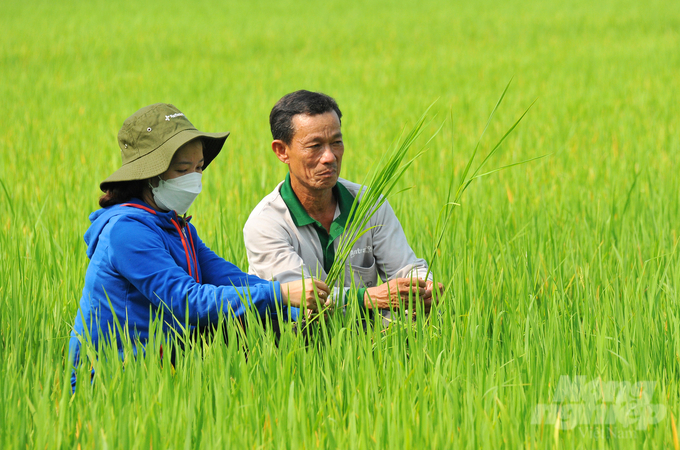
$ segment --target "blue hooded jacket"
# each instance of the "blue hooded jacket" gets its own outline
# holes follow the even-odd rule
[[[248,307],[244,302],[251,302],[262,316],[268,311],[275,312],[275,303],[281,298],[280,283],[263,280],[245,273],[213,252],[200,240],[194,227],[173,212],[157,212],[137,199],[126,204],[112,206],[95,211],[90,216],[91,225],[85,235],[90,262],[86,272],[85,283],[69,346],[69,354],[72,362],[78,357],[80,344],[78,336],[84,337],[86,328],[96,346],[104,339],[108,340],[109,330],[115,330],[114,315],[123,328],[127,325],[131,337],[144,343],[148,336],[150,320],[163,311],[164,331],[188,324],[196,326],[217,322],[221,313],[231,317],[243,316]]]

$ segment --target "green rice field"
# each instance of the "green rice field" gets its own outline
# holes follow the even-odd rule
[[[0,448],[137,449],[229,448],[552,449],[680,449],[680,262],[680,3],[676,0],[458,1],[195,1],[120,1],[62,2],[27,0],[0,5]],[[308,341],[285,325],[280,343],[251,316],[245,333],[232,322],[224,325],[228,337],[189,343],[171,367],[154,352],[120,361],[115,349],[88,350],[96,372],[94,384],[81,383],[71,396],[67,348],[88,262],[83,236],[100,195],[99,183],[121,165],[116,135],[125,118],[143,106],[160,101],[175,104],[202,131],[232,131],[221,154],[203,175],[203,191],[190,210],[203,241],[219,254],[247,271],[242,228],[252,208],[285,176],[286,168],[271,152],[268,113],[279,97],[298,89],[322,91],[336,98],[342,111],[345,152],[341,177],[360,182],[401,134],[410,129],[433,101],[424,130],[409,155],[425,150],[400,181],[391,202],[417,255],[429,257],[437,237],[437,218],[446,201],[450,182],[462,174],[499,96],[511,79],[509,90],[483,138],[473,168],[533,102],[532,108],[487,164],[488,170],[539,156],[548,156],[477,180],[466,191],[437,252],[433,274],[447,286],[437,314],[381,329],[358,330],[352,312],[313,329]],[[155,349],[169,337],[156,334],[148,345]],[[77,369],[83,378],[89,373],[89,362]]]

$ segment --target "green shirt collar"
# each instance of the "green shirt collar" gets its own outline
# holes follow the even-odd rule
[[[323,228],[319,222],[311,218],[299,201],[292,188],[290,180],[290,174],[287,174],[280,190],[281,195],[291,214],[293,221],[297,227],[302,227],[307,225],[314,224]],[[340,211],[340,215],[334,220],[331,226],[331,236],[334,238],[340,235],[344,229],[355,197],[339,182],[333,188],[333,194],[337,200]]]

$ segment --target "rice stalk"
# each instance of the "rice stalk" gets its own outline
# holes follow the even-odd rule
[[[472,174],[468,177],[474,160],[478,152],[482,140],[494,116],[505,96],[512,81],[512,78],[506,86],[494,107],[467,163],[459,179],[459,185],[454,189],[454,183],[455,179],[452,174],[447,195],[447,199],[438,216],[436,227],[439,231],[433,245],[428,262],[428,269],[425,279],[430,274],[443,238],[450,223],[455,206],[460,206],[460,201],[463,194],[474,180],[478,179],[515,166],[522,165],[535,160],[540,159],[549,155],[543,155],[503,166],[497,168],[486,172],[480,173],[482,169],[490,159],[498,150],[507,137],[513,132],[534,104],[536,100],[534,100],[515,122],[503,135],[500,139],[484,158]]]
[[[422,153],[421,151],[408,161],[404,162],[407,152],[416,139],[421,135],[426,116],[433,105],[430,105],[401,143],[385,154],[381,158],[367,177],[368,182],[363,183],[359,193],[352,204],[345,231],[340,238],[334,261],[328,273],[325,283],[332,289],[344,273],[346,262],[354,245],[360,237],[375,227],[366,227],[371,218],[384,203],[393,191],[398,181],[409,167]]]

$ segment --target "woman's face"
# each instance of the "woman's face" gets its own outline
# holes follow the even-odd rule
[[[196,139],[185,144],[176,151],[173,157],[169,167],[165,172],[160,175],[160,179],[167,180],[177,178],[184,175],[195,172],[202,173],[204,162],[202,143],[200,139]]]

